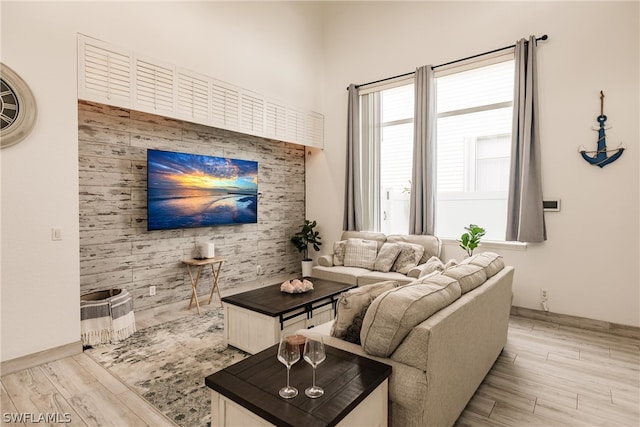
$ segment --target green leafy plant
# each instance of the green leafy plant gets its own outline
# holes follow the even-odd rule
[[[304,259],[306,261],[310,260],[308,253],[309,246],[312,246],[315,251],[319,251],[322,244],[320,240],[319,232],[314,230],[317,225],[316,221],[305,220],[304,224],[302,225],[301,230],[292,236],[290,240],[299,251],[303,253]]]
[[[486,233],[485,229],[474,224],[470,224],[468,227],[464,227],[467,232],[461,235],[459,242],[461,248],[465,250],[468,256],[472,255],[474,249],[477,248],[481,239]]]

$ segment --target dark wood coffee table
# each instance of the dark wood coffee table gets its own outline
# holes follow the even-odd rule
[[[225,313],[225,337],[227,344],[248,352],[254,354],[279,342],[280,335],[284,331],[294,332],[300,329],[306,329],[332,320],[335,316],[335,305],[340,293],[357,286],[320,279],[310,278],[314,286],[313,290],[305,293],[293,294],[284,293],[280,291],[280,284],[273,285],[229,296],[223,298]]]
[[[278,394],[278,390],[286,384],[286,367],[277,360],[277,344],[248,358],[206,377],[205,382],[212,394],[212,426],[250,425],[302,426],[386,426],[388,422],[388,379],[392,370],[391,366],[325,345],[326,360],[317,367],[315,383],[326,391],[321,398],[311,399],[305,396],[304,391],[312,382],[312,367],[301,359],[291,368],[290,383],[300,391],[297,397],[283,400]]]

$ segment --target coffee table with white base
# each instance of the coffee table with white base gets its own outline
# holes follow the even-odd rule
[[[279,397],[278,390],[286,384],[286,367],[277,360],[278,344],[206,377],[205,383],[211,390],[211,427],[242,426],[290,426],[294,427],[347,426],[383,427],[388,425],[388,379],[393,368],[389,365],[329,346],[325,346],[326,360],[319,365],[316,372],[316,384],[324,389],[324,395],[316,399],[305,397],[304,389],[311,385],[312,367],[301,359],[291,367],[290,376],[291,385],[299,390],[299,394],[290,400]]]
[[[340,294],[357,286],[314,278],[309,278],[315,287],[312,291],[296,294],[288,294],[280,291],[280,284],[273,285],[229,296],[223,298],[225,313],[225,337],[227,344],[253,354],[278,343],[282,332],[294,332],[300,329],[305,329],[325,323],[335,318],[335,305]]]

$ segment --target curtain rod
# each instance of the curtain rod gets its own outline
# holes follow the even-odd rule
[[[453,64],[486,55],[498,52],[509,49],[514,48],[516,44],[496,49],[478,54],[445,63],[437,65],[430,67],[433,69]],[[361,84],[354,86],[357,88],[390,80],[411,75],[415,73],[414,71],[402,74],[391,77],[381,79],[367,83]],[[536,41],[545,40],[549,39],[547,34],[535,39]]]

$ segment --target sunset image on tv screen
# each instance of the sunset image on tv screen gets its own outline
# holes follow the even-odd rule
[[[258,163],[253,161],[240,160],[202,155],[155,150],[147,150],[148,179],[147,193],[148,209],[148,230],[155,230],[251,223],[257,223],[258,173]]]

